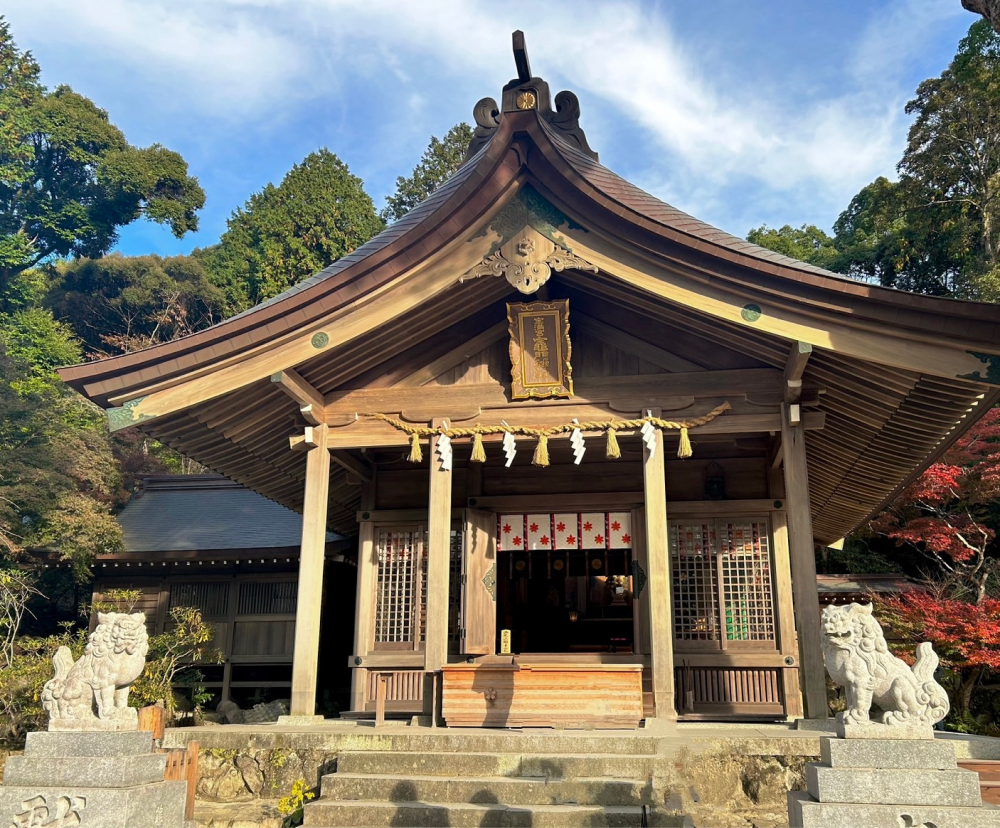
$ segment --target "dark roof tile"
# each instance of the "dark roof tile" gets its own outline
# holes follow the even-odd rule
[[[215,485],[199,476],[189,481],[174,477],[169,478],[173,485],[156,486],[155,482],[130,501],[117,519],[123,530],[125,550],[129,552],[145,552],[297,547],[301,540],[301,516],[248,489],[220,477]],[[327,541],[337,540],[340,536],[328,532]]]

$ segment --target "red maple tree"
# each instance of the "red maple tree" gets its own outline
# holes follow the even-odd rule
[[[962,719],[969,712],[973,691],[982,685],[984,674],[1000,671],[1000,600],[989,595],[990,577],[1000,569],[995,529],[1000,522],[1000,408],[993,408],[896,499],[891,506],[872,521],[872,529],[920,555],[931,565],[920,589],[877,600],[881,616],[901,639],[912,644],[930,640],[941,659],[956,715]]]
[[[991,554],[995,538],[995,526],[1000,515],[1000,407],[992,409],[901,494],[892,505],[871,522],[874,530],[923,555],[932,565],[930,576],[949,595],[979,604],[986,599],[989,576],[1000,567],[1000,559]]]

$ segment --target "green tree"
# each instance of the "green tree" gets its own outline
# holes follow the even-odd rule
[[[778,230],[764,226],[750,230],[746,240],[798,260],[828,269],[836,269],[838,261],[838,253],[830,236],[814,225],[806,225],[796,228],[786,224]]]
[[[200,330],[224,318],[225,298],[222,290],[212,282],[200,259],[192,256],[161,257],[154,255],[131,257],[114,254],[98,259],[84,259],[60,263],[50,268],[50,289],[45,303],[58,317],[69,323],[89,353],[102,355],[127,353]]]
[[[294,166],[277,187],[269,184],[232,215],[218,246],[206,254],[207,264],[216,282],[225,291],[229,310],[234,312],[243,310],[278,294],[351,252],[384,228],[370,197],[364,191],[363,184],[337,156],[322,148]]]
[[[64,85],[48,92],[39,82],[39,67],[29,53],[18,50],[7,23],[0,17],[0,294],[18,274],[53,256],[100,256],[116,243],[118,229],[142,217],[169,226],[177,237],[197,228],[196,212],[204,205],[204,193],[195,178],[189,176],[182,156],[157,144],[142,149],[130,145],[121,131],[110,122],[106,111]]]
[[[949,66],[940,76],[921,82],[905,111],[915,117],[898,170],[901,176],[896,183],[880,177],[861,190],[834,224],[834,243],[841,255],[839,269],[854,276],[896,288],[935,295],[1000,301],[1000,38],[983,20],[972,25]]]
[[[55,366],[81,359],[81,349],[67,326],[56,321],[48,311],[35,308],[0,317],[0,550],[7,561],[18,559],[26,547],[54,547],[64,559],[73,561],[78,577],[88,577],[87,566],[95,554],[102,551],[115,551],[121,547],[121,531],[111,514],[119,494],[118,472],[112,454],[103,417],[97,408],[71,392],[55,375]]]
[[[410,177],[397,177],[395,193],[386,199],[387,205],[381,212],[382,219],[388,223],[396,221],[431,194],[435,189],[452,176],[465,161],[466,153],[473,135],[473,128],[468,124],[463,122],[451,128],[441,140],[434,136]]]

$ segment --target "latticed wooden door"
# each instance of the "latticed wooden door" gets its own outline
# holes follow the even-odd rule
[[[427,574],[425,531],[422,526],[399,526],[379,529],[376,538],[377,567],[374,600],[373,649],[378,650],[416,650],[422,648],[426,629],[425,598]]]
[[[675,643],[678,648],[691,650],[774,649],[776,645],[775,605],[772,574],[772,549],[767,519],[741,518],[711,520],[687,520],[671,523],[670,542],[673,622]]]

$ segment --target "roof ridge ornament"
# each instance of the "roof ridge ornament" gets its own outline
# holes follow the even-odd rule
[[[473,108],[473,115],[476,125],[473,137],[470,142],[466,157],[470,158],[481,150],[492,138],[499,126],[500,120],[506,112],[535,110],[562,140],[597,161],[599,155],[590,148],[584,132],[579,124],[580,108],[579,99],[573,92],[566,90],[559,92],[555,97],[555,110],[552,109],[549,87],[543,79],[532,76],[523,32],[519,30],[512,33],[513,50],[517,75],[503,87],[502,104],[498,105],[493,97],[484,97]]]

